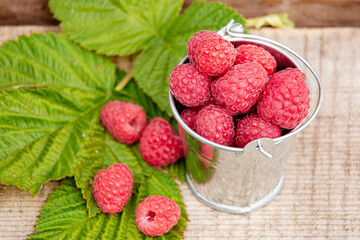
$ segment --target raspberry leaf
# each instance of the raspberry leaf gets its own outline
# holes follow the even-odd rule
[[[170,174],[174,177],[175,177],[180,180],[181,183],[185,183],[186,180],[185,175],[185,159],[183,158],[181,159],[180,159],[176,162],[168,165],[164,167],[163,168]]]
[[[134,64],[133,74],[141,89],[155,101],[161,109],[171,116],[168,100],[168,78],[171,71],[186,54],[186,43],[194,33],[204,29],[217,31],[228,23],[232,18],[237,22],[245,24],[245,20],[234,9],[228,8],[224,4],[216,2],[208,3],[195,1],[180,15],[183,0],[157,0],[151,1],[129,0],[125,1],[113,0],[98,1],[94,0],[51,0],[49,5],[56,18],[62,21],[61,27],[70,37],[81,45],[102,54],[111,55],[126,55],[141,52]]]
[[[185,12],[176,19],[166,35],[165,41],[158,39],[152,41],[150,46],[140,53],[135,62],[133,72],[136,80],[145,93],[149,94],[162,109],[171,114],[168,99],[168,78],[172,70],[186,54],[186,45],[191,36],[198,31],[205,29],[217,31],[228,23],[232,18],[237,22],[244,24],[244,19],[233,10],[235,9],[227,8],[224,4],[216,2],[212,3],[200,2],[194,2]],[[154,85],[158,85],[155,89]]]
[[[137,156],[132,147],[116,142],[105,130],[99,118],[100,111],[104,104],[112,99],[112,92],[116,83],[115,72],[115,65],[108,58],[86,51],[67,39],[66,35],[46,34],[40,34],[20,37],[18,41],[11,41],[0,47],[0,59],[1,63],[0,74],[0,181],[4,184],[12,184],[35,195],[44,183],[51,180],[61,179],[67,176],[74,176],[77,184],[86,199],[90,217],[100,212],[92,195],[91,182],[98,170],[105,168],[116,162],[125,163],[132,169],[136,182],[141,184],[152,171],[150,167],[145,165],[142,159]]]
[[[40,216],[36,225],[36,232],[30,235],[30,239],[106,239],[126,239],[130,240],[155,239],[182,239],[182,231],[184,231],[186,226],[187,216],[184,206],[181,200],[181,195],[176,183],[170,176],[159,171],[155,170],[153,174],[139,187],[137,194],[131,196],[121,213],[111,215],[104,213],[99,214],[92,218],[88,218],[88,212],[86,206],[86,200],[84,200],[81,192],[76,186],[74,179],[66,179],[62,181],[60,186],[49,196],[46,203],[41,211]],[[157,195],[166,196],[177,202],[181,207],[182,214],[177,225],[168,233],[162,236],[153,238],[142,234],[137,228],[135,221],[135,214],[138,203],[146,197],[151,195]]]
[[[166,33],[170,25],[177,17],[181,9],[183,2],[182,0],[154,0],[150,1],[136,0],[106,0],[102,1],[94,0],[50,0],[49,5],[56,18],[62,21],[61,26],[64,31],[74,40],[84,47],[90,49],[95,50],[99,53],[109,55],[126,55],[134,53],[144,48],[153,39],[164,39]]]
[[[84,50],[68,40],[65,35],[45,34],[47,35],[33,35],[29,37],[20,37],[18,41],[11,41],[0,47],[0,61],[2,66],[0,70],[0,85],[1,89],[0,100],[0,181],[5,184],[13,184],[22,189],[30,191],[32,195],[36,194],[44,182],[73,175],[73,169],[80,158],[88,159],[92,157],[83,151],[87,141],[98,141],[98,131],[102,128],[98,115],[101,108],[108,100],[115,82],[115,66],[109,59]]]
[[[105,213],[102,213],[92,218],[88,218],[86,202],[83,198],[80,190],[76,186],[74,179],[67,179],[62,181],[61,186],[57,187],[55,191],[50,194],[44,207],[41,211],[39,219],[35,227],[37,231],[29,237],[32,239],[115,239],[145,239],[144,235],[138,230],[135,224],[135,213],[137,205],[137,200],[134,195],[129,199],[122,212],[123,213],[110,215]]]
[[[84,154],[80,153],[80,156],[88,156],[86,157],[80,157],[77,162],[74,168],[74,175],[77,185],[81,190],[83,196],[87,201],[87,207],[89,211],[89,217],[93,217],[100,212],[92,193],[92,181],[97,172],[101,169],[105,169],[115,163],[124,163],[132,170],[134,177],[134,182],[141,185],[145,180],[145,178],[151,174],[152,168],[144,164],[144,160],[133,151],[137,151],[138,147],[136,144],[132,147],[118,142],[110,136],[107,131],[105,135],[101,130],[96,134],[100,135],[97,141],[95,137],[92,140],[85,143],[86,144],[82,151]]]

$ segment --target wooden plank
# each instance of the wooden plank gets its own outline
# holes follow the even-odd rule
[[[234,8],[246,18],[256,17],[269,14],[286,12],[291,20],[294,21],[297,27],[319,27],[342,26],[360,26],[360,0],[318,0],[314,1],[310,0],[222,0],[222,2]],[[188,5],[195,0],[185,0],[185,5]],[[210,1],[217,1],[215,0],[207,0]]]
[[[318,27],[341,26],[360,26],[360,0],[318,0],[314,1],[308,0],[223,0],[221,1],[234,8],[245,17],[255,17],[265,15],[271,13],[277,13],[288,12],[291,20],[295,21],[297,27]],[[48,0],[0,0],[0,25],[55,25],[59,23],[50,12],[47,4]],[[189,6],[194,0],[185,0],[185,7]],[[216,0],[208,0],[211,1],[218,1]]]
[[[329,28],[327,29],[302,29],[284,30],[264,29],[252,32],[276,40],[294,49],[306,58],[318,72],[323,82],[325,94],[323,106],[317,117],[296,139],[291,156],[289,156],[285,171],[286,175],[282,191],[270,204],[250,214],[238,215],[219,212],[206,207],[195,198],[185,184],[180,186],[189,216],[188,228],[184,235],[184,239],[192,240],[265,239],[269,240],[288,239],[310,239],[314,240],[333,239],[360,239],[360,120],[360,85],[358,81],[360,70],[360,50],[358,46],[360,39],[360,28]],[[32,198],[29,193],[19,190],[12,186],[0,186],[0,239],[10,240],[23,239],[33,232],[33,226],[46,198],[58,184],[54,182],[46,183],[37,196]],[[16,34],[45,31],[58,31],[58,28],[31,27],[0,27],[0,41],[4,41],[8,38],[15,38]]]
[[[52,14],[49,9],[48,4],[48,0],[0,0],[0,25],[54,25],[58,24],[58,20],[54,19]]]

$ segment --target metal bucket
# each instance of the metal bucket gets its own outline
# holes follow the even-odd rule
[[[210,141],[197,134],[184,123],[179,114],[184,108],[173,96],[169,89],[169,96],[170,106],[175,117],[178,122],[180,134],[186,148],[186,172],[187,182],[194,195],[205,204],[217,210],[233,213],[247,213],[264,206],[274,198],[281,189],[284,178],[284,167],[296,134],[304,129],[314,118],[318,112],[322,101],[322,87],[319,77],[309,63],[298,54],[289,48],[275,41],[262,37],[243,33],[243,27],[232,20],[227,26],[221,29],[218,33],[231,42],[235,47],[242,44],[253,44],[263,47],[274,56],[278,64],[278,71],[287,67],[296,67],[300,69],[306,74],[308,84],[310,88],[311,101],[308,115],[297,127],[280,137],[275,139],[263,138],[249,143],[243,148],[239,148],[220,145]],[[179,64],[183,64],[188,61],[187,55]]]

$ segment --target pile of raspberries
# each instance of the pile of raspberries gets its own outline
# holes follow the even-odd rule
[[[235,47],[232,43],[213,31],[204,30],[193,35],[187,44],[189,63],[179,65],[173,69],[169,78],[169,83],[172,94],[185,108],[180,115],[184,122],[193,130],[204,138],[221,145],[244,148],[248,142],[261,138],[276,138],[281,136],[284,129],[293,129],[306,118],[310,105],[310,90],[307,83],[305,74],[296,68],[288,68],[277,71],[277,63],[274,57],[266,50],[258,46],[250,44],[245,44]]]
[[[183,156],[183,146],[179,135],[164,118],[157,117],[153,119],[147,125],[147,116],[141,107],[133,103],[116,100],[106,104],[101,110],[100,117],[110,134],[119,142],[126,144],[132,144],[140,141],[139,149],[143,158],[148,165],[158,167],[164,166],[176,161]],[[133,191],[134,177],[131,169],[125,164],[116,163],[97,172],[93,182],[93,195],[101,211],[110,214],[120,213],[127,203]],[[138,206],[135,215],[136,219],[135,222],[139,230],[147,235],[154,236],[159,236],[171,230],[177,223],[181,215],[181,208],[175,201],[167,197],[154,195],[146,197]]]

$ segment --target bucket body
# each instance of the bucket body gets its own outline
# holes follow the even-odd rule
[[[290,67],[301,69],[307,76],[308,84],[311,90],[311,105],[307,118],[294,129],[275,139],[264,138],[250,142],[243,148],[223,146],[212,142],[202,137],[192,130],[182,121],[180,114],[184,107],[173,96],[169,89],[169,101],[173,113],[178,122],[179,132],[185,146],[186,171],[187,183],[194,194],[200,201],[213,208],[221,211],[233,213],[247,213],[265,205],[277,195],[281,188],[284,178],[284,167],[294,141],[296,133],[304,129],[316,115],[322,102],[322,89],[320,79],[310,65],[300,56],[290,49],[270,39],[241,33],[242,29],[236,31],[237,24],[229,24],[218,32],[236,47],[243,44],[252,44],[262,47],[271,53],[277,61],[277,71]],[[189,62],[186,56],[179,64]]]

